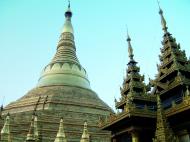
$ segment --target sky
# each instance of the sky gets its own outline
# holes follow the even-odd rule
[[[163,34],[161,26],[160,17],[158,13],[158,6],[156,0],[71,0],[71,8],[73,13],[72,22],[74,28],[75,42],[77,50],[77,55],[81,64],[86,70],[88,74],[92,89],[98,94],[100,98],[114,109],[114,97],[120,99],[120,90],[126,70],[126,65],[129,60],[128,58],[126,37],[127,33],[127,27],[132,40],[131,42],[135,55],[134,57],[141,69],[140,73],[145,75],[145,82],[148,83],[148,77],[153,79],[157,72],[156,64],[159,63],[158,55],[160,54],[161,42]],[[0,104],[6,105],[18,99],[24,95],[30,90],[36,86],[42,70],[50,61],[54,56],[62,27],[64,23],[64,14],[68,4],[67,0],[0,0],[0,59],[1,63],[0,70]],[[190,56],[190,0],[160,0],[160,4],[164,12],[164,15],[167,22],[168,30],[176,38],[177,42],[181,44],[181,49],[186,51],[187,58]]]

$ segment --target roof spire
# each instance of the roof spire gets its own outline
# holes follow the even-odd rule
[[[166,21],[163,15],[163,11],[160,6],[159,0],[157,0],[157,1],[159,8],[159,13],[161,17],[161,22],[163,31],[166,33],[167,33],[167,28],[168,30]]]
[[[132,49],[131,42],[130,43],[131,39],[128,32],[128,28],[127,30],[127,36],[128,48],[128,52],[130,60],[133,60],[133,55],[134,57],[133,51],[133,47]]]

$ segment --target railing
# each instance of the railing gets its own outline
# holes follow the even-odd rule
[[[186,110],[190,109],[190,96],[181,96],[172,101],[170,101],[170,107],[166,108],[165,107],[166,113],[166,115],[169,116],[174,114],[179,113]]]
[[[133,116],[131,115],[143,117],[148,117],[155,118],[156,116],[155,106],[149,106],[149,107],[145,105],[140,105],[130,104],[126,104],[125,109],[123,111],[116,114],[109,114],[111,115],[107,118],[103,120],[101,119],[100,123],[99,121],[99,126],[102,127],[106,127],[104,126],[110,125],[118,121],[123,118]]]

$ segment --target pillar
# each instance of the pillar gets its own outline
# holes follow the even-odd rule
[[[113,137],[112,142],[117,142],[115,137],[114,139]]]
[[[187,130],[183,130],[178,133],[179,138],[179,142],[190,142],[190,138],[189,134]]]
[[[139,142],[139,136],[137,132],[131,132],[132,140],[132,142]]]

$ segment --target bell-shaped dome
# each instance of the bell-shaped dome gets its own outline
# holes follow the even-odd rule
[[[68,9],[65,13],[65,21],[58,45],[57,47],[57,51],[53,59],[43,70],[37,86],[39,87],[57,85],[70,85],[85,88],[90,89],[90,84],[85,70],[80,64],[77,58],[76,54],[76,50],[75,46],[74,39],[73,29],[71,21],[72,13],[70,9],[70,7],[68,7]]]

